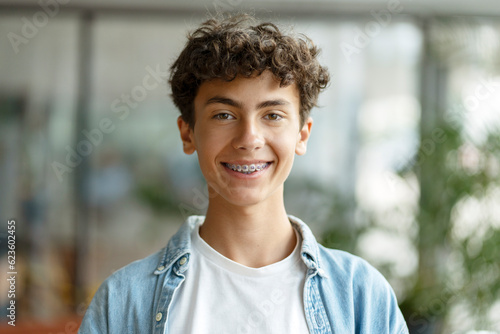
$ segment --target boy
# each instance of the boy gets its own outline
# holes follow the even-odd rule
[[[178,122],[184,153],[196,153],[209,190],[209,204],[205,217],[191,216],[163,250],[117,271],[99,288],[83,320],[80,333],[312,333],[409,333],[392,290],[384,278],[365,261],[344,252],[327,249],[318,244],[308,227],[300,220],[286,213],[283,200],[283,185],[291,170],[295,154],[304,155],[312,124],[309,112],[316,103],[319,92],[329,81],[328,71],[317,62],[318,49],[308,39],[283,35],[275,25],[268,23],[253,25],[253,19],[245,15],[222,20],[209,20],[188,37],[188,43],[171,68],[170,82],[174,102],[181,112]]]

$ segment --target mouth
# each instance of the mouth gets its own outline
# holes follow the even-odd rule
[[[242,164],[238,164],[222,163],[225,167],[235,172],[247,175],[259,172],[267,168],[268,168],[271,163],[272,162],[260,162],[262,163]]]

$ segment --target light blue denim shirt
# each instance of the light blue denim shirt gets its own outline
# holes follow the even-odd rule
[[[296,217],[289,216],[291,222],[302,236],[301,257],[307,267],[307,271],[303,294],[305,317],[311,334],[333,333],[338,334],[356,333],[377,334],[406,334],[408,330],[392,289],[383,276],[364,260],[343,251],[328,249],[319,244],[306,224]],[[166,333],[166,321],[176,321],[169,318],[169,309],[176,291],[181,285],[189,268],[189,259],[191,251],[191,231],[198,224],[203,224],[204,216],[191,216],[187,220],[161,251],[141,260],[136,261],[113,273],[98,289],[86,313],[79,331],[83,334],[94,333],[134,333],[177,334],[182,333]]]

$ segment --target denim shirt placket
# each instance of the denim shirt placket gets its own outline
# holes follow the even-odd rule
[[[311,232],[303,224],[300,220],[295,217],[290,215],[289,217],[292,224],[302,236],[301,258],[307,268],[307,274],[304,286],[303,298],[304,302],[304,310],[307,323],[311,334],[332,334],[331,327],[319,289],[320,280],[329,278],[321,267],[318,247],[315,239]]]
[[[168,318],[170,309],[175,292],[179,289],[182,283],[186,279],[184,274],[188,267],[190,254],[188,252],[184,252],[176,257],[169,266],[160,265],[155,272],[156,275],[159,275],[157,285],[157,291],[161,291],[159,294],[159,300],[155,301],[155,313],[153,321],[154,321],[154,334],[168,334],[166,330],[166,325]]]
[[[154,306],[155,312],[152,319],[153,323],[154,334],[168,334],[166,325],[168,318],[174,295],[185,279],[185,273],[189,266],[189,260],[191,252],[190,231],[200,217],[193,216],[188,219],[188,224],[184,224],[169,242],[162,258],[154,272],[158,277],[156,287]]]
[[[308,269],[306,280],[304,286],[304,310],[309,329],[311,334],[331,334],[331,328],[327,314],[318,287],[319,281],[322,279],[328,279],[328,278],[321,268],[318,267],[316,263],[309,254],[302,253],[302,258]]]

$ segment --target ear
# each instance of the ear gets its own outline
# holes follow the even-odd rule
[[[192,154],[196,151],[196,148],[194,142],[193,130],[189,125],[187,122],[186,123],[182,117],[183,116],[179,116],[177,120],[177,124],[180,132],[180,136],[183,144],[183,152],[189,155]]]
[[[295,151],[296,155],[304,155],[306,152],[307,146],[307,142],[310,136],[311,130],[312,124],[313,126],[313,121],[311,117],[308,117],[298,135]]]

